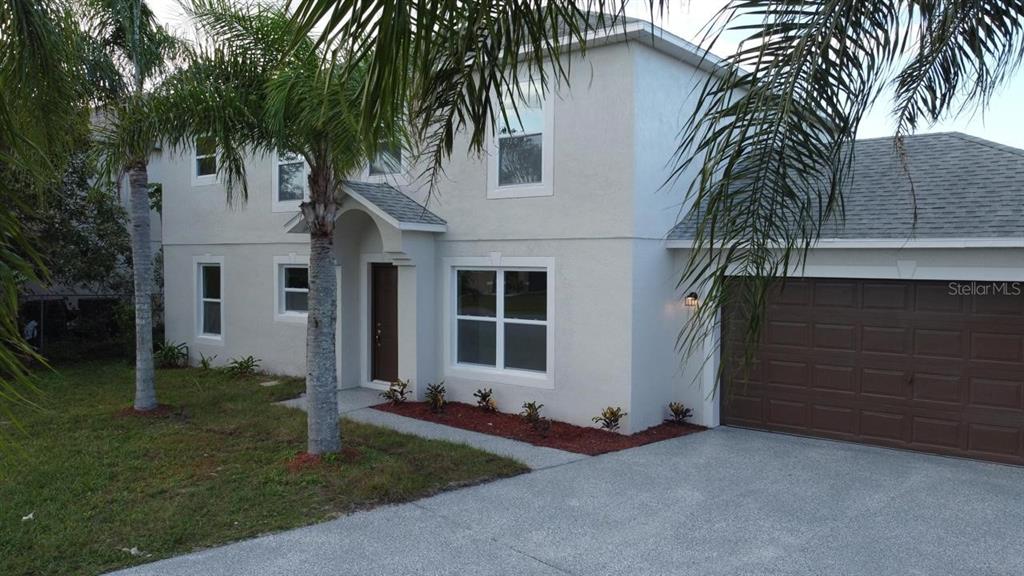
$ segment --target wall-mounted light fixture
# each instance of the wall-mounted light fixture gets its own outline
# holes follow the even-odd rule
[[[699,298],[697,292],[689,292],[685,297],[684,301],[684,305],[688,308],[696,308],[698,304]]]

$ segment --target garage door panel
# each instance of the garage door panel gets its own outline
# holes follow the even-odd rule
[[[987,424],[968,424],[968,450],[1007,457],[1011,457],[1020,453],[1022,449],[1022,433],[1016,428],[1005,426],[999,426]]]
[[[1009,334],[977,331],[971,334],[970,358],[974,360],[980,360],[1018,363],[1024,360],[1024,337],[1018,334]]]
[[[1024,464],[1024,295],[1012,304],[1004,299],[979,304],[978,300],[993,297],[952,295],[947,282],[804,279],[786,294],[784,305],[772,300],[756,368],[740,376],[735,371],[725,376],[725,394],[739,396],[723,403],[722,422],[784,431]],[[738,365],[742,344],[731,342],[729,331],[745,328],[743,316],[727,308],[724,338],[730,342],[722,356],[727,365]]]
[[[863,326],[861,330],[861,350],[865,352],[906,355],[910,352],[910,332],[907,328],[899,327],[869,326]]]
[[[922,445],[950,449],[957,449],[960,445],[960,430],[961,424],[958,420],[937,418],[919,417],[914,417],[912,421],[912,433],[911,442]]]
[[[903,370],[890,370],[871,368],[861,370],[861,383],[860,390],[862,395],[899,399],[905,399],[909,392],[910,376]]]
[[[916,373],[911,384],[912,398],[925,403],[942,404],[953,406],[958,406],[962,404],[964,394],[961,388],[961,378],[957,375],[946,375],[938,374]]]
[[[902,310],[907,307],[910,297],[908,285],[900,283],[873,283],[869,282],[862,285],[862,308],[868,310],[874,309],[893,310]]]
[[[1024,411],[1024,384],[1020,381],[986,378],[970,378],[969,383],[969,402],[970,406],[1016,411]]]
[[[899,413],[868,410],[861,410],[859,424],[860,435],[865,437],[879,439],[897,441],[903,441],[906,435],[906,431],[908,417]]]
[[[987,295],[977,296],[971,298],[972,305],[971,309],[977,315],[1001,315],[1008,314],[1018,316],[1024,314],[1024,295],[1018,294],[1014,295],[1006,294],[985,294]]]

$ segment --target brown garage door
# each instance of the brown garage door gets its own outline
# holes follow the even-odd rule
[[[743,312],[737,308],[725,310],[723,361],[725,370],[722,421],[727,424],[849,440],[1024,465],[1024,294],[991,294],[992,284],[975,284],[973,295],[951,295],[949,282],[925,282],[827,279],[792,280],[771,297],[757,359],[748,369],[740,369]]]

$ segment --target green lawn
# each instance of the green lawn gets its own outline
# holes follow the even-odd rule
[[[278,387],[264,388],[256,383],[267,378],[234,379],[220,372],[195,369],[159,371],[157,384],[160,401],[177,407],[176,413],[158,419],[117,414],[131,402],[133,369],[119,362],[97,362],[67,367],[42,378],[45,410],[17,409],[17,415],[26,432],[12,437],[17,446],[0,457],[0,574],[6,576],[52,574],[94,574],[231,541],[321,521],[368,506],[411,500],[452,487],[520,473],[527,469],[514,461],[456,444],[427,440],[348,421],[342,424],[344,443],[360,452],[353,462],[343,457],[300,472],[290,472],[285,464],[305,447],[305,414],[272,403],[298,394],[303,383],[286,379]],[[142,555],[127,553],[135,547]]]

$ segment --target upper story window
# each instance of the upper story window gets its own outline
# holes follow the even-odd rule
[[[217,170],[217,158],[216,154],[217,150],[215,138],[210,137],[201,137],[196,139],[195,144],[195,154],[193,170],[193,181],[196,183],[207,183],[215,181]]]
[[[539,86],[532,82],[523,82],[518,91],[505,95],[503,100],[507,118],[499,118],[497,133],[493,135],[492,150],[492,164],[489,170],[489,181],[488,198],[547,196],[552,194],[551,180],[553,155],[552,144],[552,106],[541,92]]]
[[[308,171],[304,160],[300,155],[289,153],[280,153],[275,155],[273,182],[273,211],[296,211],[299,205],[308,195]]]
[[[402,169],[402,150],[400,146],[396,145],[387,145],[382,148],[374,157],[369,164],[368,173],[371,176],[382,176],[399,174]]]

